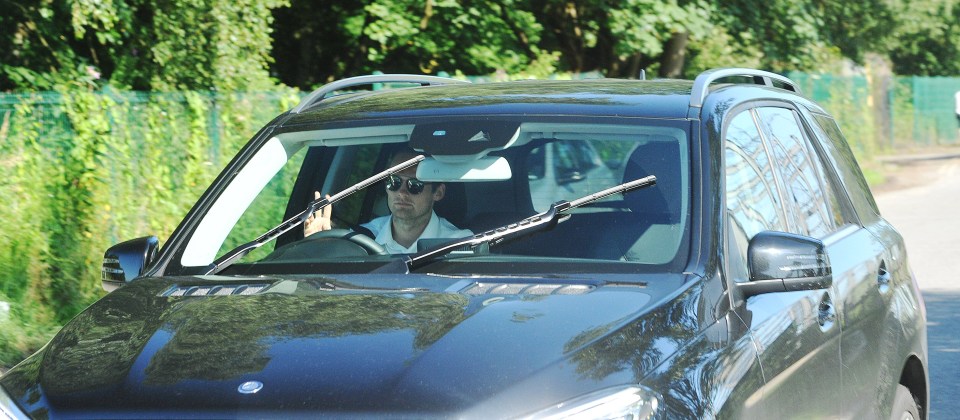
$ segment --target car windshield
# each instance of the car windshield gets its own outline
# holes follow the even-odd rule
[[[418,166],[396,173],[333,203],[329,225],[306,234],[300,225],[244,255],[220,274],[320,273],[371,272],[404,256],[425,251],[458,238],[468,237],[514,224],[549,209],[554,202],[569,201],[654,174],[657,184],[625,194],[615,194],[571,210],[554,227],[528,235],[516,235],[509,240],[451,252],[422,270],[430,272],[467,273],[594,271],[631,272],[678,270],[685,264],[689,246],[690,191],[688,122],[632,119],[608,123],[524,119],[483,121],[433,120],[371,125],[369,121],[273,134],[219,194],[190,235],[178,259],[184,273],[203,273],[218,259],[304,211],[319,196],[338,194],[397,164],[399,157],[425,156]],[[411,226],[420,234],[414,241],[404,240],[396,225]]]

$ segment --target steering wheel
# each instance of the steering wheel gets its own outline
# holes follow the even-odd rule
[[[347,229],[341,229],[337,228],[318,232],[311,235],[298,242],[312,241],[316,241],[330,238],[347,240],[361,247],[370,255],[388,255],[386,249],[372,238],[361,233]]]
[[[276,249],[263,260],[294,259],[308,259],[312,257],[322,256],[334,258],[348,256],[377,255],[388,255],[386,249],[371,238],[361,233],[346,229],[332,229],[315,233],[301,240],[284,245]]]

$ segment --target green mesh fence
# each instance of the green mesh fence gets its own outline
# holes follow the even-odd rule
[[[909,87],[903,89],[905,94],[911,94],[914,110],[913,141],[925,144],[957,143],[959,131],[956,109],[959,105],[955,104],[955,95],[960,92],[960,78],[947,78],[943,77],[927,78],[914,77],[900,81],[900,83]]]
[[[960,91],[960,77],[898,77],[870,78],[863,76],[851,76],[847,77],[790,73],[790,77],[800,85],[803,93],[816,101],[837,117],[842,128],[854,147],[861,153],[872,155],[880,152],[891,153],[906,149],[915,149],[933,146],[960,144],[960,129],[956,112],[955,94]]]
[[[953,144],[960,142],[960,136],[954,96],[960,89],[960,77],[902,77],[870,78],[863,76],[849,76],[821,75],[792,72],[787,75],[798,83],[804,94],[818,102],[838,118],[846,134],[859,152],[869,154],[906,148]],[[0,117],[10,126],[17,124],[16,104],[29,103],[35,118],[41,120],[40,133],[45,139],[68,136],[72,126],[62,110],[63,98],[59,93],[36,93],[32,94],[0,94]],[[209,93],[190,93],[202,98],[210,112],[207,129],[213,163],[218,166],[222,157],[220,151],[224,131],[220,104],[225,101],[254,102],[261,104],[253,110],[261,110],[260,114],[249,116],[264,123],[283,110],[277,101],[290,102],[291,93],[264,93],[237,93],[228,95]],[[184,112],[187,105],[184,93],[161,93],[121,92],[108,90],[98,93],[112,99],[116,106],[128,107],[127,120],[116,123],[136,129],[138,112],[152,103],[170,107],[170,113]],[[467,76],[470,81],[479,83],[511,79],[509,76]],[[560,75],[550,78],[571,79],[598,78],[599,74],[590,73],[576,76]]]

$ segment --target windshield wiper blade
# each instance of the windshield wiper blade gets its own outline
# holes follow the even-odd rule
[[[362,181],[328,198],[324,197],[312,200],[302,212],[290,218],[251,241],[236,247],[222,256],[206,267],[204,274],[215,274],[228,267],[253,250],[269,242],[292,229],[303,224],[310,215],[317,211],[394,174],[417,164],[425,158],[422,154],[393,166]]]
[[[466,238],[456,239],[428,250],[411,255],[403,255],[399,261],[403,264],[401,271],[406,272],[422,267],[456,250],[468,248],[472,249],[484,244],[493,245],[529,235],[533,233],[552,229],[560,222],[571,216],[567,212],[573,209],[599,200],[614,194],[625,193],[638,189],[647,187],[657,184],[655,175],[651,175],[596,192],[572,201],[560,201],[553,204],[546,211],[510,224],[503,226]],[[396,264],[391,264],[375,271],[390,271]]]

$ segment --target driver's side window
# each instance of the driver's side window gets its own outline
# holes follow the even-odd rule
[[[326,174],[322,193],[334,194],[360,182],[386,167],[389,156],[382,152],[383,147],[379,144],[365,145],[344,146],[337,149],[337,154]],[[333,213],[334,228],[349,228],[367,222],[372,219],[387,214],[386,199],[383,183],[378,183],[343,199],[334,206]]]
[[[734,117],[727,129],[726,133],[724,158],[725,162],[727,253],[726,258],[728,274],[737,282],[747,281],[747,247],[750,239],[759,232],[768,230],[785,231],[786,225],[777,182],[775,178],[772,163],[751,111],[745,111]]]

